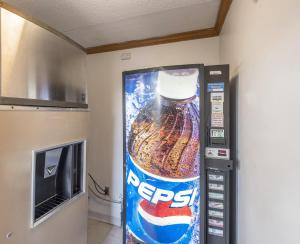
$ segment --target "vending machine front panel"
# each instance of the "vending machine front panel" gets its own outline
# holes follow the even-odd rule
[[[123,72],[123,105],[124,127],[124,233],[123,243],[186,243],[205,244],[205,235],[205,189],[204,143],[199,143],[205,141],[204,124],[204,65],[182,65]]]

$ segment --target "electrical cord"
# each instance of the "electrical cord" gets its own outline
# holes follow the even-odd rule
[[[110,202],[113,203],[121,204],[123,202],[114,200],[103,198],[105,197],[100,196],[97,194],[98,192],[101,196],[102,195],[106,196],[105,191],[97,182],[89,172],[88,174],[92,181],[94,185],[94,187],[97,192],[97,193],[92,189],[92,187],[90,185],[88,186],[90,191],[98,198],[104,201]]]
[[[106,199],[100,196],[93,190],[91,186],[88,186],[89,190],[98,198],[104,201],[111,202],[112,203],[121,204],[122,202],[123,201],[118,201],[114,200]]]
[[[104,195],[105,195],[105,189],[102,188],[93,177],[90,173],[88,173],[89,177],[90,177],[94,184],[95,188],[99,194]]]

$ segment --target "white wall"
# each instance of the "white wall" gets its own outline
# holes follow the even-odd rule
[[[74,141],[82,140],[87,138],[87,112],[47,111],[39,111],[28,108],[28,111],[2,111],[2,105],[0,111],[0,190],[1,194],[0,207],[0,244],[86,244],[87,240],[87,209],[88,207],[87,194],[85,194],[61,209],[44,222],[32,229],[30,228],[31,220],[31,191],[32,169],[32,150],[37,150]],[[10,238],[6,238],[6,235],[11,232],[13,233]]]
[[[215,64],[219,64],[219,37],[188,41],[133,49],[92,55],[88,55],[88,81],[89,103],[91,110],[90,116],[88,158],[89,170],[100,183],[110,186],[113,199],[118,199],[122,193],[123,182],[122,175],[123,154],[122,143],[122,71],[170,65],[198,63]],[[103,202],[97,202],[90,197],[90,202],[89,209],[105,220],[117,223],[120,221],[120,208],[117,204],[113,207]],[[121,54],[130,52],[132,56],[131,60],[124,61],[120,60]],[[106,215],[113,216],[109,220]]]
[[[284,244],[300,243],[299,228],[300,215],[299,211],[300,201],[299,181],[300,165],[299,155],[300,135],[300,104],[299,100],[300,82],[300,0],[260,0],[256,1],[244,0],[237,0],[233,2],[223,30],[220,41],[220,55],[222,63],[230,63],[232,74],[238,84],[238,94],[237,99],[238,115],[239,169],[238,174],[239,184],[238,195],[239,199],[238,208],[238,244]]]

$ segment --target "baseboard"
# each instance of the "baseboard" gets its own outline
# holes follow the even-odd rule
[[[114,216],[105,215],[101,213],[89,210],[88,214],[88,218],[96,220],[107,223],[118,226],[121,226],[121,220],[120,218],[112,217]]]

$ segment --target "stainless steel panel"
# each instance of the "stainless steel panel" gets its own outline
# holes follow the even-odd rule
[[[86,54],[81,50],[65,40],[43,28],[19,16],[4,9],[0,9],[1,13],[1,93],[0,104],[17,104],[32,105],[68,107],[76,107],[76,104],[86,104],[86,85],[85,64]]]

